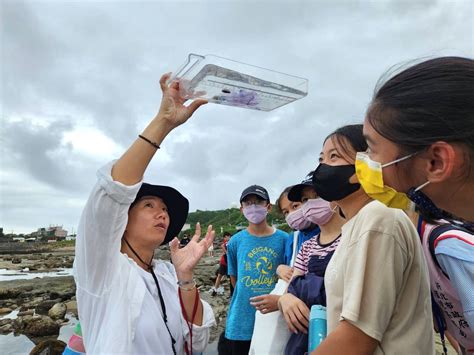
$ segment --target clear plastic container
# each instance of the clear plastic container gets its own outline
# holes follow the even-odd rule
[[[212,55],[189,54],[187,61],[174,74],[169,80],[180,79],[180,94],[184,99],[206,98],[209,102],[264,111],[269,111],[307,96],[308,84],[307,79],[265,69]]]

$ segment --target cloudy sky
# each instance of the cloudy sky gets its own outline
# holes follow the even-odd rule
[[[335,128],[348,123],[361,122],[378,78],[392,66],[419,58],[447,55],[474,56],[473,33],[474,4],[471,0],[343,1],[223,1],[31,1],[1,0],[0,171],[0,226],[7,232],[31,232],[42,226],[58,224],[69,230],[76,229],[81,210],[94,183],[96,170],[111,159],[119,157],[156,113],[161,97],[158,81],[162,73],[175,70],[184,62],[188,53],[213,54],[309,79],[309,93],[306,98],[270,112],[263,112],[210,104],[199,110],[191,120],[168,136],[146,173],[145,180],[154,183],[174,185],[190,199],[191,211],[227,208],[236,204],[242,188],[255,183],[267,187],[273,201],[285,186],[299,182],[316,164],[323,138]]]

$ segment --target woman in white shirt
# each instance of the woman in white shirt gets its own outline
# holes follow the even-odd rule
[[[162,103],[157,115],[119,160],[111,162],[98,171],[98,180],[83,211],[78,231],[74,272],[77,288],[77,299],[84,343],[87,353],[134,354],[180,354],[203,351],[208,341],[210,327],[215,323],[212,310],[208,304],[200,300],[193,276],[194,267],[213,242],[214,232],[209,225],[206,237],[200,240],[200,225],[196,225],[196,233],[187,246],[180,248],[176,236],[184,224],[188,211],[188,200],[172,187],[146,184],[142,183],[143,174],[163,140],[174,128],[187,121],[194,111],[207,101],[195,100],[187,108],[179,95],[179,83],[165,84],[170,75],[162,75],[160,82],[163,93]],[[153,259],[154,249],[170,241],[171,262]]]

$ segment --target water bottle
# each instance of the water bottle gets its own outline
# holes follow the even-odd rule
[[[320,343],[324,340],[327,334],[327,324],[326,307],[319,305],[313,305],[310,312],[309,329],[308,354],[315,350]]]

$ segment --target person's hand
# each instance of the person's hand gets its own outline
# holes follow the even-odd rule
[[[307,330],[309,323],[309,319],[310,311],[306,304],[295,296],[289,293],[286,293],[280,297],[279,302],[278,300],[279,307],[283,314],[287,323],[289,330],[294,333],[303,332],[301,333],[307,334]]]
[[[289,283],[291,280],[293,273],[293,268],[287,265],[283,264],[282,264],[278,266],[276,270],[277,275],[283,280]]]
[[[175,237],[170,244],[171,259],[176,270],[178,280],[187,281],[193,278],[193,270],[195,266],[213,243],[215,232],[212,228],[212,225],[209,225],[205,238],[201,239],[201,228],[200,223],[197,223],[194,235],[187,245],[179,249],[180,244],[178,238]]]
[[[250,298],[250,304],[263,314],[269,313],[278,310],[278,299],[281,297],[278,295],[267,294],[265,295],[257,296]]]
[[[193,101],[188,106],[184,106],[184,103],[188,100],[181,97],[179,91],[179,81],[172,81],[168,86],[167,81],[170,77],[171,73],[167,73],[162,76],[160,80],[160,84],[163,95],[160,108],[156,118],[164,120],[171,129],[176,127],[187,121],[192,114],[202,105],[207,103],[208,101],[204,99],[197,99]]]

